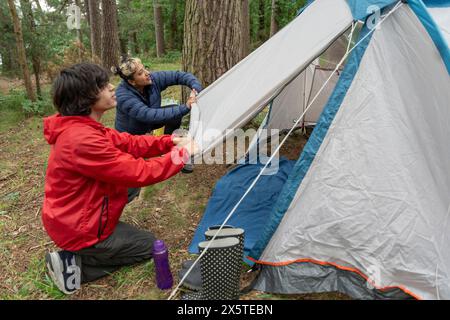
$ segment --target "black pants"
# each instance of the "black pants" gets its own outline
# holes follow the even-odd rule
[[[152,258],[152,246],[155,239],[154,235],[148,231],[140,230],[126,223],[119,222],[112,235],[103,241],[91,247],[83,249],[74,253],[81,258],[81,283],[89,282],[107,275],[119,269],[120,267],[139,263]]]
[[[182,118],[177,118],[179,119],[170,120],[163,123],[156,124],[153,126],[153,130],[155,130],[160,128],[164,126],[164,134],[168,134],[171,135],[175,130],[181,128]]]
[[[171,135],[175,130],[180,128],[182,120],[182,118],[178,118],[180,119],[176,119],[168,121],[164,123],[156,124],[154,125],[153,130],[159,129],[160,128],[164,126],[164,134],[169,134]],[[141,188],[129,188],[128,191],[128,202],[130,202],[134,199],[140,194]]]

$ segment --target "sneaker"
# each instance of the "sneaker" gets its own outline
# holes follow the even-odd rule
[[[66,294],[72,294],[80,288],[81,284],[81,261],[75,261],[80,260],[76,255],[70,252],[66,251],[61,251],[59,252],[53,252],[47,253],[45,257],[46,263],[50,276],[55,284],[58,288],[60,290]]]
[[[193,170],[193,165],[191,164],[185,164],[181,171],[183,173],[187,174],[192,173],[194,169]]]

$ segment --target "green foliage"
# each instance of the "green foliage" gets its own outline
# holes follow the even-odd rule
[[[250,27],[251,47],[256,48],[269,38],[270,34],[270,29],[272,6],[272,0],[249,0],[250,8]],[[280,30],[282,28],[295,18],[298,10],[306,4],[306,0],[277,0],[278,12],[277,19]]]
[[[43,99],[33,102],[27,99],[24,89],[14,89],[9,91],[9,93],[5,95],[0,94],[0,133],[14,126],[18,123],[26,118],[34,115],[38,116],[42,116],[50,114],[54,112],[50,96],[49,89],[43,91]]]
[[[62,67],[79,61],[78,53],[83,52],[83,62],[90,53],[90,31],[86,17],[87,13],[83,0],[81,9],[82,17],[81,24],[82,44],[81,48],[74,44],[77,39],[77,31],[67,29],[67,8],[74,1],[47,0],[43,11],[39,10],[34,2],[32,2],[32,13],[35,25],[35,32],[30,29],[29,20],[25,19],[28,11],[27,0],[14,1],[22,21],[22,25],[25,47],[30,70],[32,70],[31,58],[34,53],[40,59],[41,69],[41,75],[51,80]],[[185,1],[181,0],[158,0],[162,10],[167,54],[161,58],[156,58],[153,11],[154,0],[117,0],[118,6],[119,38],[127,54],[140,57],[149,68],[156,71],[168,66],[172,70],[179,69],[183,40]],[[0,95],[0,112],[2,119],[0,126],[1,130],[31,115],[37,115],[41,116],[52,111],[49,95],[44,95],[43,100],[32,102],[27,99],[22,91],[13,91],[6,95]],[[15,37],[8,6],[6,1],[0,1],[0,31],[3,35],[0,39],[0,70],[3,75],[14,76],[21,76],[17,61]],[[269,38],[272,0],[249,0],[250,10],[251,48],[256,48]],[[277,20],[281,28],[294,18],[298,9],[305,4],[306,0],[277,0],[278,10]]]
[[[44,100],[38,100],[34,102],[30,100],[26,99],[22,104],[22,108],[25,114],[28,115],[39,115],[41,116],[45,114],[48,110],[48,101]]]

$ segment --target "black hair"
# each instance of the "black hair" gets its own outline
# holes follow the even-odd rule
[[[58,112],[63,116],[74,116],[89,115],[91,112],[91,106],[97,102],[99,92],[105,88],[109,82],[109,76],[107,71],[102,67],[98,65],[90,63],[79,63],[62,70],[54,82],[52,90],[53,103]]]

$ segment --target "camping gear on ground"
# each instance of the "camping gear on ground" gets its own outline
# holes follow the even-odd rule
[[[270,104],[267,124],[273,114],[289,114],[289,118],[270,127],[284,129],[300,124],[305,98],[310,106],[321,99],[320,90],[310,99],[306,99],[305,81],[298,79],[338,39],[346,32],[355,33],[357,25],[363,25],[356,41],[350,43],[346,52],[324,83],[325,87],[332,85],[331,93],[322,106],[322,110],[306,146],[284,183],[270,210],[256,232],[241,225],[247,216],[231,216],[230,223],[246,230],[246,248],[247,258],[263,267],[254,289],[270,292],[299,294],[303,293],[338,291],[359,299],[391,298],[450,299],[450,252],[447,245],[450,241],[450,225],[447,221],[450,213],[450,110],[449,106],[450,96],[450,1],[420,0],[317,0],[312,2],[293,21],[203,91],[198,97],[197,105],[192,111],[190,132],[205,154],[222,142],[233,129],[241,128]],[[230,212],[235,202],[216,211],[214,223],[221,223]],[[251,190],[240,206],[265,195],[264,191],[257,193]],[[225,198],[229,189],[221,189],[220,180],[212,196],[220,194]],[[269,183],[261,183],[269,192],[272,187]],[[206,135],[211,129],[222,134]],[[198,229],[204,234],[203,219]],[[252,245],[247,240],[256,234]],[[266,176],[261,176],[256,189]],[[258,176],[256,171],[249,180]]]
[[[191,290],[197,291],[202,289],[202,283],[200,263],[197,263],[183,282],[182,285],[187,288]],[[194,264],[195,260],[187,260],[182,263],[182,267],[178,274],[181,281],[187,272],[191,267]],[[227,233],[227,236],[237,236],[240,241],[240,247],[241,245],[243,250],[244,243],[244,230],[238,229]],[[216,230],[220,229],[221,225],[215,225],[209,227],[205,234],[205,240],[212,240],[212,237],[207,233],[212,230]],[[221,234],[224,235],[223,231],[226,229],[234,229],[234,227],[230,225],[224,225],[221,230]],[[223,238],[224,236],[219,235],[215,238]]]
[[[182,300],[233,300],[239,298],[240,280],[240,273],[242,265],[242,252],[239,239],[234,237],[227,237],[225,238],[200,242],[199,247],[200,253],[208,247],[204,255],[200,258],[201,274],[203,281],[203,287],[201,291],[197,292],[188,293],[182,296]]]
[[[271,175],[262,176],[261,179],[250,193],[248,197],[239,207],[237,211],[227,223],[235,227],[245,229],[244,253],[247,256],[259,238],[262,230],[269,219],[272,209],[282,190],[294,166],[295,162],[282,157],[279,160],[277,172]],[[246,163],[238,166],[231,170],[217,182],[207,205],[203,216],[196,230],[188,251],[193,254],[198,254],[198,243],[204,241],[205,233],[210,225],[219,225],[223,222],[226,215],[235,205],[251,183],[254,178],[260,171],[263,167],[263,163],[251,164]],[[245,257],[246,263],[253,264],[254,263]]]
[[[163,290],[170,289],[173,285],[173,277],[171,272],[169,263],[168,250],[163,240],[156,240],[153,244],[153,254],[155,269],[156,281],[158,288]]]

